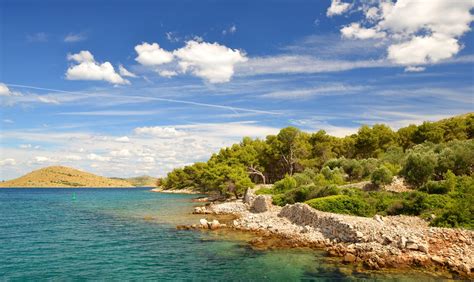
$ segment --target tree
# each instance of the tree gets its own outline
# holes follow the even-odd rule
[[[393,178],[392,172],[386,167],[382,165],[373,172],[371,176],[371,183],[379,187],[382,185],[386,185],[391,183]]]
[[[415,185],[416,187],[420,187],[430,179],[434,173],[435,168],[437,160],[435,154],[431,151],[426,152],[414,152],[410,153],[404,166],[402,172],[406,179],[408,183]]]
[[[415,137],[414,137],[417,130],[417,126],[412,124],[407,127],[401,128],[397,131],[397,141],[400,146],[405,150],[406,150],[416,145],[415,141]]]
[[[299,166],[299,161],[305,158],[309,155],[310,149],[310,145],[308,141],[308,134],[302,132],[298,129],[294,127],[288,127],[283,129],[275,136],[271,136],[267,137],[267,142],[273,155],[279,159],[283,165],[284,173],[283,175],[288,174],[291,176]]]
[[[429,122],[423,122],[423,124],[419,126],[414,134],[414,139],[415,143],[420,144],[426,141],[431,142],[437,144],[443,142],[444,138],[444,131],[442,127],[437,123]]]

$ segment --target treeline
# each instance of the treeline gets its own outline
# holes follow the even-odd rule
[[[174,189],[191,188],[205,192],[216,191],[224,195],[241,195],[246,187],[252,186],[253,183],[273,183],[285,177],[308,169],[321,170],[329,160],[341,158],[358,160],[361,166],[366,166],[364,173],[358,165],[354,168],[345,168],[356,171],[349,173],[352,180],[362,179],[369,176],[367,166],[373,166],[373,158],[397,158],[401,160],[404,153],[418,144],[427,143],[439,144],[454,140],[465,140],[472,139],[474,135],[474,113],[434,122],[425,122],[420,126],[412,125],[394,131],[384,124],[377,124],[371,127],[367,126],[362,126],[357,133],[343,138],[331,136],[322,130],[315,133],[307,133],[293,127],[284,128],[276,135],[270,135],[264,140],[245,137],[241,142],[230,147],[221,149],[219,153],[215,154],[205,163],[196,163],[190,166],[173,170],[159,183],[166,189]]]
[[[270,135],[264,140],[245,137],[240,143],[220,150],[218,154],[213,154],[209,160],[174,170],[168,174],[166,178],[160,180],[160,185],[166,189],[178,189],[189,188],[208,193],[217,193],[224,197],[241,197],[246,188],[259,184],[274,183],[273,188],[260,189],[259,193],[272,194],[274,203],[281,205],[297,202],[306,202],[319,210],[365,216],[371,216],[378,213],[392,215],[401,214],[416,215],[431,219],[431,225],[474,228],[474,182],[472,174],[474,166],[474,113],[434,122],[425,122],[419,126],[413,125],[394,131],[385,125],[362,126],[357,133],[343,138],[334,137],[321,130],[315,133],[307,133],[293,127],[284,128],[276,135]],[[351,188],[350,184],[370,180],[374,189],[391,183],[394,176],[402,176],[413,189],[403,193],[395,193],[384,191],[365,191],[361,189]]]

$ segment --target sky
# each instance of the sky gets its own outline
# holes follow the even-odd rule
[[[287,126],[295,126],[310,133],[322,129],[335,136],[351,135],[363,124],[385,123],[394,129],[474,111],[474,36],[472,30],[474,0],[413,0],[383,1],[364,0],[264,1],[90,1],[51,1],[0,0],[0,179],[14,178],[35,169],[51,165],[66,165],[105,176],[126,177],[141,175],[163,176],[174,168],[209,159],[211,154],[248,136],[262,138]]]

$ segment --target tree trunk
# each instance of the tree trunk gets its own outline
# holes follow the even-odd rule
[[[256,169],[252,166],[250,166],[249,168],[248,166],[249,174],[259,175],[262,179],[263,184],[266,184],[266,179],[264,174],[260,171]]]

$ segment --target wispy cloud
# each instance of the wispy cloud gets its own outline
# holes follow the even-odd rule
[[[32,34],[28,34],[26,37],[27,41],[30,42],[47,42],[49,38],[48,34],[47,34],[44,32],[39,32]]]
[[[64,38],[64,42],[68,43],[72,43],[77,42],[84,41],[88,38],[87,37],[84,33],[68,33]]]

